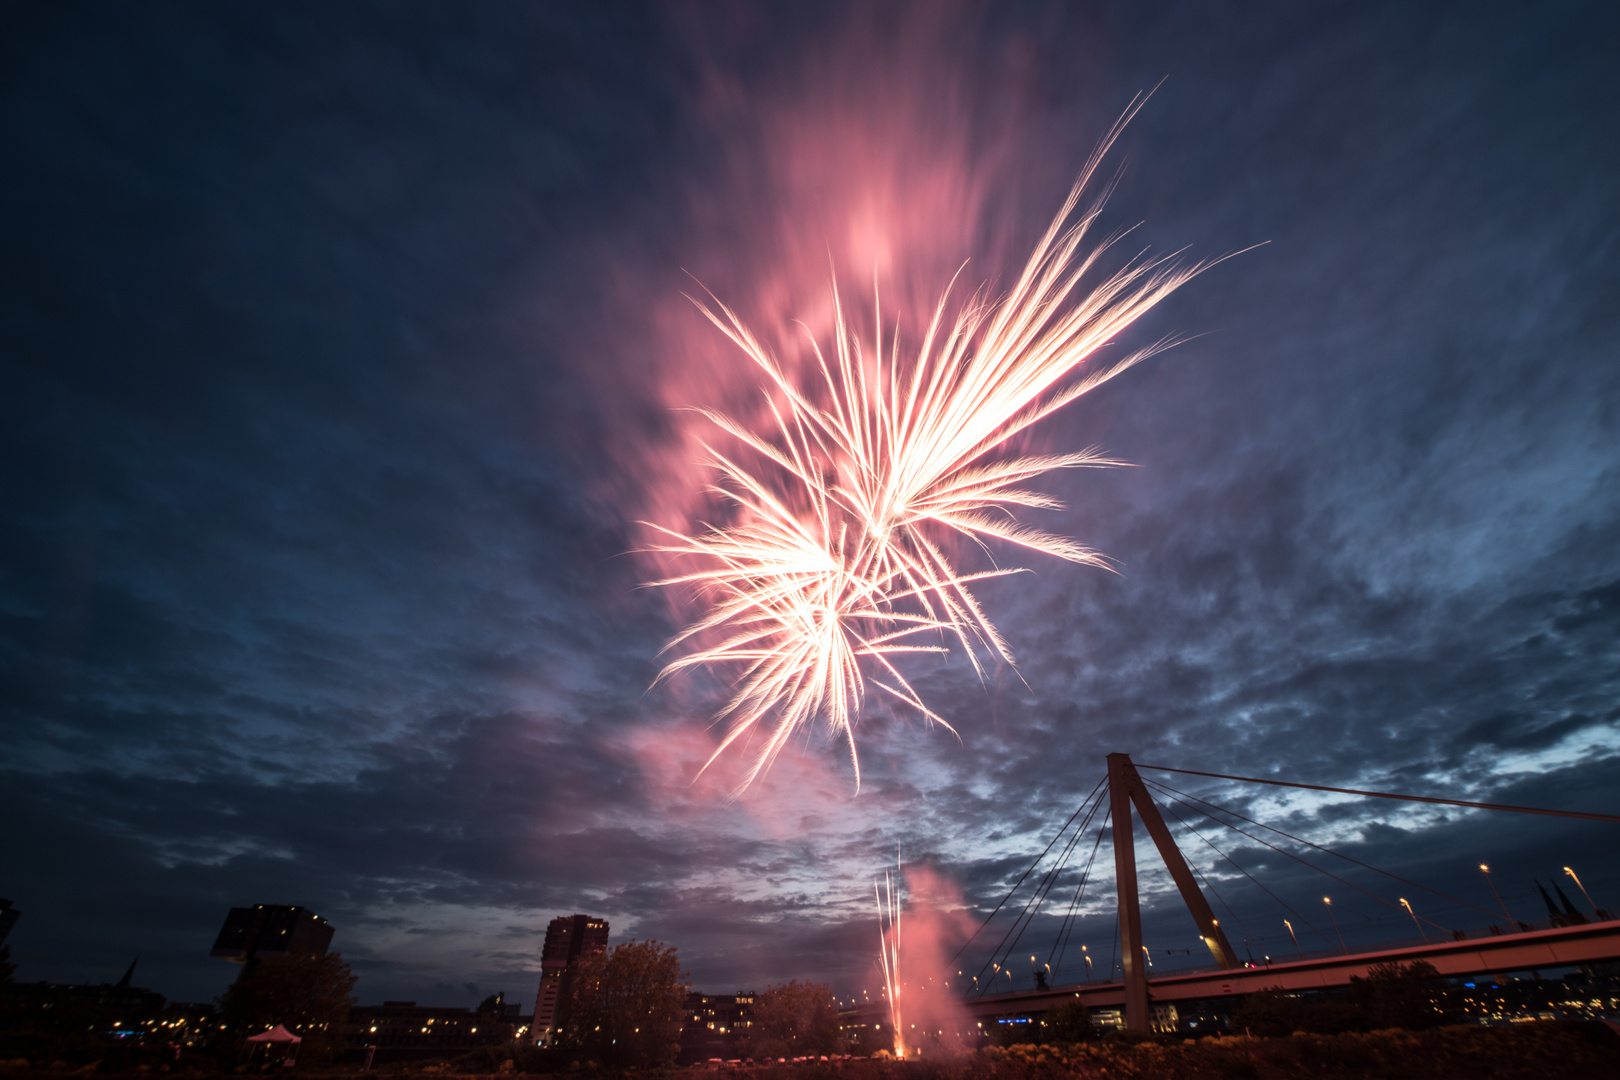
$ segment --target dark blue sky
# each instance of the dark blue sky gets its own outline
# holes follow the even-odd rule
[[[616,937],[662,937],[711,991],[801,977],[874,987],[869,885],[900,843],[987,909],[1120,749],[1159,764],[1613,813],[1620,774],[1620,101],[1616,18],[1603,4],[965,4],[943,18],[856,18],[860,5],[183,5],[23,5],[0,41],[0,747],[0,890],[25,912],[10,940],[21,979],[107,980],[141,955],[139,981],[179,999],[211,998],[235,972],[205,955],[228,906],[302,902],[330,918],[367,1002],[388,996],[463,1005],[498,989],[531,1006],[543,926],[560,912],[606,915]],[[811,738],[742,801],[693,776],[715,688],[701,679],[646,692],[681,614],[651,589],[636,522],[692,500],[690,429],[671,404],[726,404],[754,381],[681,298],[695,276],[763,325],[805,303],[804,248],[846,260],[861,212],[896,228],[895,258],[995,275],[1035,238],[1088,152],[1133,95],[1166,79],[1111,161],[1126,169],[1109,215],[1152,247],[1215,255],[1267,242],[1191,283],[1136,333],[1199,335],[1070,408],[1038,436],[1054,448],[1098,444],[1136,465],[1048,482],[1073,507],[1041,522],[1114,556],[1122,574],[1045,563],[984,593],[1022,664],[981,687],[962,663],[917,673],[917,687],[963,737],[875,713],[861,729],[866,783],[856,796],[837,746]],[[1488,860],[1515,915],[1542,915],[1532,882],[1574,864],[1600,905],[1620,906],[1613,828],[1206,786],[1197,790],[1475,904],[1492,904],[1475,864]],[[1207,865],[1264,950],[1281,948],[1280,909],[1214,857]],[[1226,849],[1297,904],[1324,889],[1299,867],[1239,843]],[[1149,944],[1195,946],[1193,925],[1154,877]],[[1336,910],[1360,941],[1405,936],[1385,908],[1347,894]],[[1106,883],[1080,932],[1105,948],[1113,928]],[[1432,918],[1473,928],[1485,917],[1430,896]]]

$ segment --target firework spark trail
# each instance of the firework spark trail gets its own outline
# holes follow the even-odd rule
[[[900,899],[896,892],[894,880],[886,870],[882,884],[874,883],[880,938],[880,960],[883,973],[892,1029],[894,1033],[893,1046],[896,1057],[905,1058],[906,1051],[899,998],[901,989],[899,973],[901,922]],[[900,851],[897,845],[897,875],[900,867]]]
[[[1093,354],[1189,279],[1213,265],[1137,255],[1088,290],[1081,287],[1123,233],[1081,250],[1111,190],[1111,184],[1069,225],[1104,156],[1145,99],[1138,97],[1099,145],[1006,297],[991,302],[982,290],[952,313],[951,287],[940,298],[914,357],[901,361],[898,324],[886,348],[881,299],[875,295],[871,355],[851,330],[835,283],[831,355],[805,330],[814,359],[812,386],[797,385],[730,307],[694,300],[704,315],[764,371],[773,430],[756,432],[721,414],[699,410],[761,461],[753,467],[704,444],[719,478],[711,490],[736,504],[738,523],[691,537],[656,527],[672,541],[651,550],[698,559],[701,568],[656,583],[695,587],[710,603],[709,613],[670,642],[720,639],[668,664],[658,678],[695,666],[740,665],[732,695],[718,714],[732,723],[709,763],[772,716],[775,722],[741,786],[752,784],[794,733],[822,719],[848,746],[858,788],[861,771],[853,733],[868,681],[931,721],[941,723],[894,664],[903,653],[947,653],[946,645],[916,643],[918,634],[959,644],[982,679],[981,649],[1016,667],[1011,649],[969,589],[979,581],[1025,571],[1014,566],[959,573],[945,549],[952,534],[988,551],[987,541],[999,541],[1078,563],[1108,568],[1106,557],[1072,540],[1016,522],[1016,509],[1061,509],[1059,501],[1022,485],[1051,469],[1119,465],[1096,450],[994,459],[992,450],[1170,343],[1162,342],[1072,378]]]

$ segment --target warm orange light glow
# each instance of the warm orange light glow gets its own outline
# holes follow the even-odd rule
[[[895,881],[886,870],[882,885],[873,884],[878,908],[880,939],[880,957],[894,1038],[893,1051],[896,1057],[904,1059],[906,1051],[904,1043],[901,1012],[899,972],[901,920],[900,900]],[[897,849],[897,870],[900,855]]]

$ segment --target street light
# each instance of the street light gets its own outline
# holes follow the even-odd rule
[[[1342,936],[1342,933],[1337,926],[1336,919],[1333,914],[1331,900],[1328,896],[1324,896],[1323,901],[1329,915],[1330,921],[1341,944],[1341,949],[1344,954],[1348,955],[1348,949]]]
[[[1082,944],[1082,951],[1086,966],[1088,984],[1093,981],[1093,974],[1092,959],[1089,955],[1088,947]]]
[[[1425,943],[1428,944],[1428,940],[1427,935],[1408,901],[1404,898],[1400,898],[1401,905],[1407,910]]]
[[[1301,960],[1304,959],[1302,950],[1297,940],[1297,937],[1290,921],[1285,918],[1283,921],[1295,946]]]
[[[1484,875],[1491,890],[1503,912],[1504,916],[1509,922],[1511,930],[1515,921],[1508,911],[1498,892],[1495,888],[1493,880],[1490,875],[1490,866],[1482,863],[1478,867]]]
[[[1595,917],[1602,921],[1601,915],[1575,872],[1568,866],[1563,867],[1565,873],[1572,877],[1587,900],[1588,903],[1593,909]]]

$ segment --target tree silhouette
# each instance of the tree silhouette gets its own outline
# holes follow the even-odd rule
[[[744,1043],[745,1052],[756,1058],[774,1058],[829,1054],[840,1051],[840,1032],[836,1001],[828,985],[794,981],[768,988],[754,1001],[751,1025]]]
[[[557,1034],[558,1047],[608,1066],[650,1068],[670,1064],[677,1054],[688,983],[675,949],[654,941],[624,943],[600,954],[582,958],[567,999],[561,1005]]]
[[[230,1039],[237,1043],[279,1024],[306,1040],[299,1048],[300,1061],[318,1063],[328,1058],[338,1045],[339,1031],[356,999],[350,994],[357,980],[338,952],[323,955],[293,954],[256,959],[219,1000],[221,1018]]]

